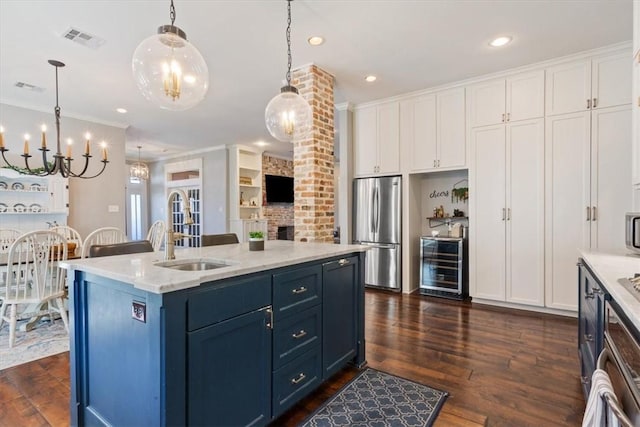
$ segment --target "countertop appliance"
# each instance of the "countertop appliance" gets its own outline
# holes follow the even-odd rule
[[[633,252],[640,254],[640,213],[626,213],[625,218],[625,225],[626,247]]]
[[[400,176],[355,179],[353,186],[353,243],[371,246],[365,256],[365,286],[384,288],[399,291],[401,287],[401,200],[402,188]]]

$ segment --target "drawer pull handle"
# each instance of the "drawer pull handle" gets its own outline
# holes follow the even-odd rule
[[[592,287],[592,293],[595,294],[601,294],[603,293],[602,290],[596,287]]]
[[[592,299],[594,298],[594,294],[592,293],[586,293],[585,295],[585,299]]]
[[[587,342],[589,342],[593,341],[593,335],[591,334],[585,334],[584,337]]]
[[[307,335],[307,332],[305,330],[301,330],[297,333],[293,333],[292,336],[295,339],[299,339]]]
[[[293,288],[292,293],[295,294],[301,294],[307,291],[308,289],[306,287],[302,286],[298,287],[300,288],[294,289]]]
[[[306,376],[304,373],[300,373],[297,378],[291,379],[291,384],[297,385],[298,384],[306,378]]]
[[[590,385],[591,380],[587,377],[583,376],[581,376],[581,380],[582,384],[588,385],[589,383]]]
[[[342,266],[348,264],[349,264],[349,260],[345,259],[340,259],[338,262],[339,265]]]

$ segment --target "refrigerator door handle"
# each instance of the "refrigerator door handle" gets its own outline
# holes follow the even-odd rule
[[[375,232],[375,190],[371,196],[371,208],[370,227],[370,232],[373,233]]]
[[[383,249],[394,249],[399,245],[397,244],[384,244],[374,243],[360,242],[356,244],[359,244],[364,246],[368,246]]]
[[[376,187],[375,196],[375,228],[374,232],[379,234],[380,216],[380,204],[379,189],[380,188]]]

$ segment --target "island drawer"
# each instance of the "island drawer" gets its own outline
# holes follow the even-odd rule
[[[315,265],[272,275],[273,277],[273,300],[274,314],[277,319],[306,309],[320,303],[322,298],[322,269],[321,265]]]
[[[273,369],[276,370],[320,343],[320,336],[322,325],[321,312],[321,306],[318,305],[310,309],[285,318],[276,323],[273,332],[273,352],[274,356],[273,363]]]
[[[320,384],[322,378],[321,365],[321,351],[320,346],[314,348],[273,373],[273,388],[272,417],[275,418],[312,391]]]
[[[239,279],[232,279],[208,288],[200,289],[194,292],[188,297],[187,308],[187,330],[192,331],[221,321],[271,305],[271,275],[260,275]],[[201,287],[206,286],[204,283]]]

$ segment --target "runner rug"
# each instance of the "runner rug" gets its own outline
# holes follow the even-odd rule
[[[28,332],[17,330],[14,346],[11,350],[8,346],[9,336],[9,325],[5,321],[0,329],[0,370],[4,369],[63,352],[69,350],[69,336],[66,331],[62,320],[58,319],[52,324],[47,320],[39,322],[34,329]]]
[[[362,427],[417,426],[431,426],[436,418],[446,398],[448,393],[396,376],[369,368],[360,373],[312,414],[301,426],[306,427],[358,426]]]

